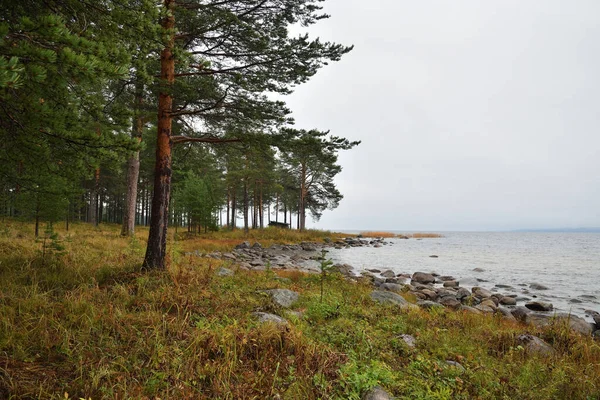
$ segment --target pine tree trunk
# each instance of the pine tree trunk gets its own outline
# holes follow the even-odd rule
[[[139,173],[140,167],[139,151],[135,151],[128,159],[127,176],[127,189],[125,211],[123,217],[123,221],[121,233],[122,236],[133,236],[135,231],[135,223],[137,199]],[[132,137],[136,139],[141,143],[143,127],[143,118],[141,114],[141,107],[143,99],[141,92],[140,84],[136,84],[136,113],[134,121],[134,125],[132,131]]]
[[[155,172],[149,237],[143,266],[144,270],[157,269],[165,269],[167,232],[168,219],[169,215],[168,211],[171,185],[171,152],[172,148],[171,135],[172,120],[171,115],[173,101],[170,89],[174,82],[174,74],[175,64],[172,50],[174,45],[174,34],[170,33],[169,41],[161,53],[161,80],[164,87],[159,95],[158,118],[158,125]],[[175,2],[171,0],[164,0],[165,8],[171,11],[163,20],[161,25],[165,32],[173,31],[175,21],[172,11]]]
[[[230,190],[228,187],[227,194],[227,198],[226,217],[226,222],[228,229],[230,226],[230,213],[229,215],[230,209]]]
[[[237,218],[236,217],[236,205],[237,207],[236,201],[236,197],[237,187],[233,187],[232,197],[231,216],[231,227],[232,231],[236,229]]]
[[[247,234],[249,230],[249,213],[248,196],[247,179],[244,179],[243,193],[244,193],[243,199],[243,203],[244,225],[244,229]]]
[[[301,189],[299,205],[298,216],[298,230],[305,230],[305,222],[306,218],[305,217],[307,188],[306,187],[306,168],[305,164],[302,164],[301,169]]]
[[[263,194],[263,184],[261,180],[260,184],[259,197],[259,214],[260,228],[263,229],[264,227],[264,213]]]

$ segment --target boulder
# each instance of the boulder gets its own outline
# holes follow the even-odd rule
[[[331,269],[336,270],[345,276],[353,276],[353,268],[351,265],[347,264],[335,264]]]
[[[382,304],[389,304],[389,303],[401,306],[402,307],[406,307],[411,306],[409,302],[401,296],[393,292],[376,290],[371,293],[371,298],[375,301]]]
[[[273,302],[282,307],[287,308],[291,307],[299,298],[299,293],[286,289],[272,289],[264,291],[269,294],[272,298]]]
[[[405,286],[400,284],[386,282],[381,285],[380,288],[385,290],[398,293],[403,291]]]
[[[492,296],[492,292],[486,289],[484,289],[480,287],[473,287],[472,290],[473,295],[478,298],[481,299],[483,299],[488,298]]]
[[[423,284],[434,283],[436,279],[432,274],[430,274],[422,272],[415,272],[412,276],[412,281]]]
[[[394,278],[396,275],[394,271],[390,270],[387,270],[381,273],[382,278],[383,277],[388,278]]]
[[[525,304],[525,308],[526,307],[531,310],[536,311],[552,311],[554,306],[550,303],[539,301],[530,301]]]
[[[585,310],[586,314],[592,317],[594,321],[597,326],[600,326],[600,313],[596,311],[592,310]]]
[[[492,308],[489,306],[479,304],[479,305],[474,306],[474,308],[484,313],[492,314],[497,310],[494,308]]]
[[[256,242],[252,245],[252,249],[258,250],[262,249],[262,245],[258,242]]]
[[[250,243],[247,241],[245,241],[240,244],[239,244],[234,248],[237,249],[249,249],[250,247]]]
[[[511,310],[508,309],[504,307],[498,307],[496,311],[497,314],[501,314],[503,317],[505,319],[513,321],[516,321],[516,318],[512,315]]]
[[[460,310],[462,311],[471,313],[476,314],[482,314],[482,312],[476,308],[465,305],[461,305]]]
[[[457,299],[463,299],[469,297],[471,294],[468,289],[464,288],[460,287],[462,288],[459,288],[456,295]]]
[[[451,308],[449,309],[457,310],[461,308],[461,303],[455,297],[451,296],[445,296],[447,297],[442,297],[439,301],[439,303],[446,307]]]
[[[456,279],[452,276],[440,276],[439,279],[440,280],[444,282],[449,281],[455,281]]]
[[[416,303],[416,304],[420,307],[424,309],[429,310],[435,309],[440,310],[444,308],[445,307],[436,302],[427,300],[421,300]]]
[[[515,318],[517,320],[524,323],[526,322],[528,314],[530,314],[530,310],[524,307],[517,307],[513,309],[512,308],[511,313]]]
[[[567,326],[572,330],[586,336],[592,335],[593,329],[592,324],[589,323],[582,318],[568,313],[560,313],[553,315],[548,315],[531,313],[527,315],[526,322],[533,325],[538,328],[543,328],[557,324],[560,326]]]
[[[528,286],[532,289],[537,290],[548,290],[549,288],[541,284],[537,283],[533,283]]]
[[[267,313],[263,312],[253,312],[252,314],[259,322],[264,323],[271,323],[279,325],[286,325],[289,323],[285,319],[274,314]]]
[[[528,334],[523,334],[517,337],[517,343],[524,348],[527,353],[534,355],[546,356],[550,356],[554,354],[554,349],[547,343],[538,337]]]
[[[375,386],[375,387],[371,389],[362,396],[362,400],[392,400],[392,398],[384,389],[379,386]]]
[[[503,305],[516,305],[517,303],[516,299],[512,297],[504,296],[500,299],[499,303]]]
[[[416,344],[416,339],[414,336],[407,334],[402,334],[398,336],[400,339],[404,341],[409,348],[415,348]]]
[[[484,307],[488,307],[495,311],[497,310],[497,306],[495,302],[493,300],[489,299],[484,299],[479,305],[479,306]]]
[[[482,272],[486,271],[484,269],[477,267],[479,268],[474,268],[473,271],[476,272]]]
[[[443,285],[445,287],[458,288],[459,286],[459,282],[454,280],[448,280],[450,281],[445,281]]]
[[[438,297],[436,292],[434,290],[428,289],[422,289],[419,291],[425,295],[427,299],[431,300],[435,300]]]
[[[217,271],[217,275],[220,276],[230,276],[234,275],[234,272],[232,270],[222,267]]]

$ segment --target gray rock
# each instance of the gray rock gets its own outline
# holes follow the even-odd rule
[[[536,311],[549,311],[553,310],[553,305],[550,303],[538,301],[530,301],[525,304],[525,308],[526,307],[531,310]]]
[[[384,389],[379,386],[376,386],[367,392],[362,396],[362,400],[392,400],[392,398]]]
[[[405,285],[398,284],[394,283],[390,283],[386,282],[387,283],[383,283],[380,287],[385,290],[398,293],[403,291],[405,287]]]
[[[572,330],[583,335],[588,336],[592,334],[593,329],[592,324],[589,323],[582,318],[571,314],[564,313],[560,313],[553,315],[548,315],[531,313],[527,315],[526,322],[533,325],[538,328],[544,328],[555,325],[563,326],[567,326]]]
[[[548,290],[549,288],[543,285],[537,283],[533,283],[528,286],[532,289],[537,290]]]
[[[530,310],[524,307],[517,307],[513,309],[512,308],[511,313],[515,318],[517,320],[524,323],[526,322],[528,314],[530,314]]]
[[[415,348],[416,344],[416,339],[414,336],[407,334],[403,334],[399,335],[399,338],[403,340],[409,348]]]
[[[339,271],[342,275],[349,276],[353,276],[353,268],[351,265],[347,264],[337,264],[333,266],[332,269]]]
[[[517,337],[517,343],[523,347],[527,353],[534,355],[546,356],[550,356],[554,354],[554,349],[547,343],[538,337],[528,334],[524,334]]]
[[[483,313],[479,310],[473,307],[465,305],[461,305],[460,310],[463,311],[475,314],[481,314]]]
[[[270,290],[265,290],[265,292],[269,294],[272,298],[273,302],[282,307],[287,308],[291,307],[299,298],[299,294],[293,291],[286,289],[272,289]]]
[[[450,360],[446,360],[446,364],[452,367],[456,368],[462,372],[463,371],[465,371],[465,368],[459,363],[455,361]]]
[[[515,289],[511,286],[506,284],[496,284],[495,287],[505,289]]]
[[[491,314],[492,314],[497,310],[494,308],[492,308],[486,305],[482,305],[480,304],[475,306],[474,307],[474,308],[484,313]]]
[[[431,300],[435,300],[438,297],[436,292],[434,290],[428,289],[422,289],[419,291],[425,295],[427,299]]]
[[[234,254],[230,253],[225,253],[221,256],[224,258],[226,258],[232,260],[236,260],[237,258]]]
[[[510,297],[505,296],[500,299],[499,303],[503,305],[516,305],[517,303],[516,299],[512,297]]]
[[[440,276],[439,279],[444,282],[449,281],[455,281],[456,279],[452,276]]]
[[[443,285],[445,287],[458,288],[459,286],[459,282],[454,280],[449,280],[451,281],[445,281]]]
[[[384,304],[388,303],[395,304],[401,306],[408,306],[411,304],[401,296],[393,292],[376,290],[371,293],[371,299],[379,303]]]
[[[419,307],[420,307],[427,310],[437,309],[439,310],[444,308],[445,307],[436,302],[427,300],[421,300],[416,303]]]
[[[412,276],[412,281],[424,284],[433,283],[436,281],[435,277],[431,274],[426,273],[422,272],[415,272]]]
[[[471,294],[468,289],[464,288],[459,288],[456,295],[457,299],[463,299],[469,297]]]
[[[490,308],[495,311],[497,310],[497,306],[495,302],[491,299],[485,299],[478,305],[482,307],[486,307]]]
[[[433,258],[439,258],[439,256],[437,255],[431,255],[428,257]]]
[[[492,294],[489,290],[481,288],[482,287],[473,287],[472,290],[473,295],[478,298],[481,299],[488,298],[492,296]]]
[[[235,249],[249,249],[250,247],[250,243],[247,241],[245,241],[235,247]]]
[[[449,309],[457,310],[461,308],[461,303],[455,297],[449,296],[445,296],[447,297],[442,297],[439,301],[439,303],[446,307],[451,308]]]
[[[596,325],[600,326],[600,313],[596,311],[592,310],[585,310],[586,314],[587,314],[592,317]]]
[[[222,267],[217,271],[217,275],[220,276],[233,276],[234,274],[234,272],[232,270]]]
[[[473,271],[476,272],[482,272],[486,271],[484,269],[477,267],[479,268],[474,268]]]
[[[390,270],[387,270],[381,273],[382,278],[383,277],[388,278],[394,278],[396,275],[394,271]]]
[[[496,311],[497,314],[501,314],[503,317],[505,319],[513,321],[516,321],[516,318],[512,315],[511,310],[508,309],[504,307],[498,307]]]
[[[262,312],[253,312],[252,314],[259,322],[264,323],[273,323],[279,325],[287,325],[288,321],[283,318],[273,314]]]
[[[258,242],[256,242],[252,245],[252,249],[258,250],[262,249],[262,245]]]

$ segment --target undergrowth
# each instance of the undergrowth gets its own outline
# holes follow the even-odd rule
[[[249,273],[223,261],[186,255],[189,248],[202,248],[205,240],[220,240],[218,235],[179,240],[171,252],[167,271],[147,273],[138,272],[144,249],[143,229],[135,239],[120,238],[117,226],[94,228],[75,224],[68,233],[57,229],[64,251],[47,253],[41,259],[40,244],[33,239],[29,225],[9,221],[5,226],[9,234],[0,236],[0,398],[67,398],[226,399],[358,399],[375,384],[383,386],[398,399],[595,399],[600,397],[600,348],[597,342],[557,328],[537,331],[494,317],[443,311],[404,310],[376,304],[370,299],[371,287],[346,280],[333,273],[327,274],[324,297],[320,302],[321,276],[278,270]],[[547,359],[526,354],[515,340],[524,331],[539,335],[554,346],[557,354]],[[301,294],[292,311],[277,307],[263,291],[274,288],[288,288]],[[251,317],[253,311],[273,312],[288,319],[289,325],[260,324]],[[247,239],[235,233],[226,233],[227,246]],[[403,333],[416,337],[416,348],[410,348],[400,337]],[[222,266],[235,270],[234,276],[219,276],[216,272]],[[446,363],[453,360],[463,366],[464,370]],[[307,240],[289,236],[281,241]],[[253,240],[266,240],[256,231]]]

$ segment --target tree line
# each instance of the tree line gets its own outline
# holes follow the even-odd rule
[[[337,61],[353,47],[290,33],[329,17],[322,12],[321,0],[105,0],[101,1],[71,0],[0,2],[0,202],[2,215],[33,219],[37,236],[41,223],[84,221],[97,225],[102,222],[121,223],[123,236],[133,235],[136,224],[150,225],[144,269],[165,268],[167,228],[171,226],[194,231],[219,229],[223,225],[235,230],[240,216],[243,229],[262,228],[271,220],[305,230],[307,213],[318,219],[326,209],[336,208],[342,197],[333,180],[342,168],[337,164],[338,151],[350,149],[358,144],[325,131],[294,128],[291,112],[280,99],[328,63]]]

